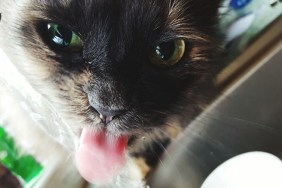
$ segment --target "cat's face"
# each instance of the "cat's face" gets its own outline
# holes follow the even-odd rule
[[[211,2],[207,0],[12,0],[0,0],[0,10],[2,17],[0,24],[0,45],[7,53],[19,70],[33,87],[37,91],[52,105],[69,126],[60,136],[65,137],[76,135],[67,140],[72,140],[75,144],[80,136],[85,147],[80,146],[78,150],[78,167],[86,179],[88,175],[92,174],[88,180],[92,181],[93,173],[88,173],[94,165],[96,169],[103,168],[113,159],[112,165],[122,164],[123,154],[119,154],[120,144],[111,144],[109,153],[118,157],[114,158],[109,155],[102,160],[103,165],[91,164],[97,159],[85,158],[88,149],[96,152],[107,153],[109,148],[100,149],[101,139],[107,144],[109,138],[101,138],[101,133],[93,134],[85,128],[104,133],[117,136],[117,142],[123,144],[122,149],[126,148],[122,134],[129,138],[146,134],[170,125],[173,120],[183,122],[182,127],[198,114],[209,99],[212,91],[208,89],[211,85],[214,65],[213,58],[216,52],[215,27],[219,0]],[[99,138],[100,145],[93,147],[93,139]],[[85,165],[92,167],[84,169]],[[94,182],[98,179],[94,176]]]
[[[16,65],[24,74],[35,89],[56,106],[57,110],[68,119],[78,119],[80,123],[71,124],[72,130],[79,136],[83,126],[90,126],[94,129],[105,129],[109,132],[116,135],[123,134],[133,135],[142,133],[168,124],[172,117],[186,117],[183,119],[189,119],[199,112],[206,100],[207,92],[203,90],[211,81],[212,68],[214,64],[212,60],[216,50],[216,44],[214,28],[219,0],[214,1],[204,0],[13,0],[1,0],[0,7],[10,7],[2,10],[2,20],[6,25],[1,34],[2,42],[8,49],[11,56],[21,57],[24,61],[15,61]]]

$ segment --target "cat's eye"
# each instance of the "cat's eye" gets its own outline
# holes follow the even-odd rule
[[[150,51],[149,55],[149,59],[151,63],[157,66],[162,67],[169,67],[174,65],[178,63],[182,58],[185,52],[185,41],[182,39],[177,39],[162,43],[156,46],[155,47],[155,48]]]
[[[75,52],[79,52],[82,50],[83,46],[83,42],[79,36],[78,35],[78,34],[71,30],[63,26],[53,23],[48,23],[46,24],[47,36],[49,41],[52,45],[58,49],[63,51],[75,53]]]

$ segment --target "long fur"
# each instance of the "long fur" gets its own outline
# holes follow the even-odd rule
[[[124,134],[131,135],[129,152],[132,156],[145,157],[148,163],[154,166],[156,158],[148,148],[155,140],[165,145],[169,144],[169,139],[187,125],[195,116],[199,114],[215,94],[212,81],[217,66],[215,60],[218,48],[218,43],[216,29],[217,11],[220,1],[194,0],[80,0],[0,0],[0,10],[2,17],[0,24],[0,45],[20,72],[31,86],[54,110],[63,119],[65,126],[60,128],[62,133],[58,135],[51,134],[54,139],[62,141],[64,146],[70,150],[74,149],[77,144],[79,136],[83,127],[88,126],[94,129],[101,129],[105,127],[100,123],[99,115],[91,103],[93,102],[100,106],[116,110],[125,110],[124,114],[116,118],[107,125],[107,130],[115,135]],[[68,54],[54,49],[46,40],[44,33],[44,26],[46,22],[58,23],[78,33],[84,42],[84,47],[81,53]],[[158,68],[151,65],[148,59],[148,53],[155,45],[176,38],[180,38],[185,40],[187,48],[183,58],[177,65],[167,69]]]

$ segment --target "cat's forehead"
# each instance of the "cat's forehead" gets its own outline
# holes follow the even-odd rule
[[[110,20],[117,21],[118,18],[121,18],[126,24],[126,20],[133,21],[137,24],[143,20],[155,22],[159,18],[170,20],[177,18],[181,13],[185,12],[185,6],[188,1],[186,0],[31,0],[32,9],[36,9],[42,12],[43,16],[47,15],[47,18],[52,17],[61,17],[71,19],[79,19],[80,22],[85,21],[88,25],[97,20],[102,21],[104,20],[108,22]]]
[[[33,5],[37,5],[37,7],[49,9],[47,8],[60,8],[61,11],[69,10],[76,11],[83,11],[86,15],[90,10],[92,14],[95,12],[103,14],[109,13],[111,11],[115,10],[115,13],[120,13],[131,10],[135,10],[135,13],[146,10],[148,14],[153,8],[156,14],[160,11],[165,11],[174,4],[186,2],[182,0],[30,0]]]
[[[101,41],[96,40],[112,41],[115,40],[114,44],[123,43],[118,45],[130,44],[138,42],[138,44],[147,43],[147,41],[152,41],[153,35],[162,36],[166,37],[166,35],[160,35],[160,32],[168,31],[169,34],[169,26],[174,26],[178,23],[177,19],[182,20],[181,28],[184,24],[182,14],[184,14],[187,1],[181,0],[30,0],[33,1],[31,9],[35,10],[35,16],[48,20],[61,23],[72,28],[77,31],[88,40],[101,44]]]
[[[151,5],[149,6],[155,5],[159,5],[163,6],[165,4],[170,4],[177,3],[182,1],[183,3],[183,0],[29,0],[33,3],[36,3],[41,5],[54,6],[61,5],[59,6],[69,7],[72,3],[79,5],[79,6],[83,6],[92,7],[92,5],[99,6],[113,6],[122,5],[124,6],[131,5],[140,6],[138,7],[146,6]]]

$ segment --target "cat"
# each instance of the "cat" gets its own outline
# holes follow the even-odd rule
[[[142,168],[144,179],[148,178],[151,171],[155,167],[162,152],[175,136],[180,132],[200,113],[216,94],[212,81],[218,70],[218,65],[215,60],[218,54],[219,44],[217,28],[219,0],[211,2],[207,0],[46,0],[1,0],[0,5],[1,18],[0,25],[0,46],[34,90],[54,109],[66,126],[59,126],[57,136],[50,134],[56,140],[60,140],[64,146],[74,153],[77,167],[83,177],[92,183],[103,184],[119,174],[127,174],[123,166],[127,164],[127,160],[134,158]],[[102,156],[92,156],[91,151]],[[113,171],[107,165],[117,167]],[[91,171],[94,167],[96,172]]]

